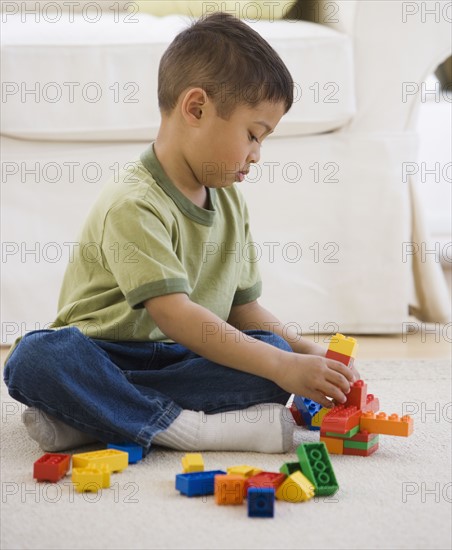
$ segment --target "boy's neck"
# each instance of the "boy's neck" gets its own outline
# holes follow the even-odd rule
[[[181,159],[181,157],[175,154],[174,150],[170,150],[165,145],[163,140],[158,137],[154,143],[154,152],[163,169],[175,187],[197,206],[205,209],[209,208],[209,195],[206,187],[202,185],[197,181],[187,165],[182,159],[178,162],[175,162],[175,158]]]

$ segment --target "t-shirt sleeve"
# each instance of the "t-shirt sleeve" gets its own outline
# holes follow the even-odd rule
[[[246,204],[244,204],[244,211],[243,215],[245,232],[244,237],[244,241],[242,249],[242,264],[239,282],[237,289],[235,293],[232,305],[242,305],[253,301],[259,298],[262,292],[262,284],[258,264],[258,258],[259,256],[256,243],[254,243],[251,235],[248,210]]]
[[[144,202],[134,201],[129,200],[119,204],[110,209],[105,218],[102,242],[102,249],[104,268],[112,274],[129,305],[134,309],[142,308],[145,300],[162,295],[180,292],[190,294],[188,279],[186,272],[173,248],[170,226]]]

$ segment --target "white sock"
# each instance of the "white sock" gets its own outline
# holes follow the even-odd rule
[[[179,450],[194,451],[222,450],[231,451],[251,451],[273,453],[287,452],[291,449],[293,442],[294,421],[289,409],[279,404],[258,404],[247,409],[207,415],[203,412],[184,410],[168,428],[154,436],[153,443]],[[56,452],[78,447],[95,442],[95,438],[70,426],[40,410],[28,407],[21,416],[31,438],[37,442],[44,451]]]
[[[61,451],[85,445],[93,442],[97,440],[91,436],[74,428],[38,409],[32,408],[27,408],[22,414],[22,420],[25,425],[30,437],[37,442],[44,451],[51,452]]]
[[[192,451],[252,451],[270,453],[280,453],[290,451],[293,441],[294,421],[289,409],[280,404],[266,403],[252,406],[246,409],[214,414],[184,410],[167,429],[157,434],[153,439],[153,443],[179,450]]]

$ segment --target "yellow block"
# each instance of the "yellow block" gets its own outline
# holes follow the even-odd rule
[[[193,472],[204,471],[204,464],[202,456],[200,453],[187,453],[181,460],[182,463],[183,473],[189,473]]]
[[[324,442],[326,446],[329,453],[334,454],[343,454],[344,444],[344,440],[342,439],[338,439],[329,437],[321,436],[320,441]]]
[[[240,475],[246,478],[256,475],[262,472],[262,470],[248,465],[239,465],[237,466],[228,467],[227,470],[227,474],[238,475]]]
[[[108,466],[103,464],[97,465],[91,463],[85,467],[78,467],[72,468],[72,481],[77,492],[96,492],[100,489],[110,487],[110,471]]]
[[[314,496],[315,492],[314,486],[300,471],[296,471],[285,480],[278,488],[275,495],[277,499],[289,502],[300,502],[309,500]]]
[[[97,466],[104,464],[109,468],[110,472],[119,472],[125,470],[128,466],[128,453],[126,452],[114,449],[106,449],[104,450],[95,451],[84,453],[74,454],[72,457],[72,463],[73,467],[86,467],[90,464]]]
[[[317,414],[313,416],[311,423],[312,427],[313,426],[321,427],[322,422],[324,417],[330,409],[323,407]]]
[[[355,358],[357,353],[358,345],[357,340],[351,337],[347,337],[339,333],[334,334],[331,338],[328,350],[332,351],[337,352],[347,356]]]

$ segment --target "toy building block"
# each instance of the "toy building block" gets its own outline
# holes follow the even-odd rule
[[[379,435],[374,433],[369,433],[368,431],[364,430],[363,431],[359,431],[357,434],[350,438],[349,437],[350,441],[354,441],[359,442],[368,443],[375,438],[375,437]]]
[[[326,444],[328,451],[332,454],[360,454],[363,456],[367,456],[375,451],[374,446],[378,444],[379,438],[378,434],[362,431],[356,434],[356,428],[347,434],[337,434],[329,432],[325,434],[321,433],[320,440]],[[369,453],[353,453],[349,452],[349,449],[356,449],[364,451],[369,451]],[[344,435],[350,435],[347,437]]]
[[[367,397],[365,406],[361,408],[363,412],[373,411],[374,412],[378,412],[379,410],[379,399],[372,394],[368,394]]]
[[[285,480],[287,476],[283,473],[267,472],[262,472],[245,480],[245,491],[247,492],[250,487],[259,487],[257,488],[267,487],[274,488],[276,491],[281,483]]]
[[[379,447],[379,443],[377,443],[367,450],[362,449],[348,448],[344,448],[344,455],[348,455],[361,456],[365,457],[369,456],[377,451]]]
[[[333,337],[332,335],[329,345],[329,350],[336,352],[355,358],[357,353],[358,345],[357,340],[351,337],[347,337],[337,332]]]
[[[235,466],[229,467],[227,469],[227,474],[238,475],[240,475],[246,478],[256,475],[261,472],[262,472],[262,470],[248,465],[237,465],[239,466]]]
[[[335,360],[340,362],[351,368],[353,366],[354,362],[354,357],[351,357],[342,353],[339,353],[328,349],[325,356],[327,358]]]
[[[330,409],[326,408],[327,407],[322,407],[319,411],[319,412],[314,415],[312,419],[311,427],[314,428],[320,429],[321,426],[323,421],[324,416],[327,414]]]
[[[300,426],[304,426],[305,424],[304,420],[300,412],[294,403],[292,403],[290,407],[290,413],[291,411],[293,417],[296,424]]]
[[[379,435],[375,435],[372,439],[367,442],[362,441],[346,440],[344,442],[344,448],[352,448],[359,449],[368,450],[372,447],[379,442]]]
[[[125,470],[128,466],[129,456],[127,452],[122,451],[115,449],[106,449],[104,450],[94,451],[90,452],[75,454],[72,457],[73,467],[80,468],[87,467],[89,463],[97,466],[101,464],[106,464],[111,472],[119,472]]]
[[[204,471],[204,464],[202,456],[200,453],[187,453],[182,457],[181,461],[182,463],[183,473],[187,473]]]
[[[347,401],[343,404],[346,406],[356,406],[359,410],[366,406],[367,400],[367,384],[362,380],[358,380],[350,386],[350,392],[346,395]]]
[[[214,494],[214,481],[215,475],[222,474],[226,474],[226,472],[219,470],[210,471],[196,472],[176,475],[175,484],[175,488],[183,494],[189,497],[196,496],[202,496]]]
[[[363,414],[361,410],[354,406],[338,405],[332,409],[324,416],[321,428],[322,432],[331,432],[342,433],[344,434],[360,424],[360,419]]]
[[[229,468],[227,468],[227,473],[242,475],[246,478],[248,478],[256,475],[262,472],[263,471],[262,469],[247,465],[242,465],[240,466],[236,466]]]
[[[300,396],[295,396],[293,403],[300,412],[304,422],[307,427],[312,430],[317,430],[320,428],[316,426],[312,426],[312,420],[323,407],[318,403],[314,401],[304,397]]]
[[[90,464],[88,466],[82,467],[74,467],[72,470],[72,482],[77,492],[96,492],[101,489],[110,487],[110,470],[107,464]]]
[[[304,474],[314,486],[316,495],[325,496],[334,494],[339,488],[325,443],[321,442],[317,443],[305,443],[300,445],[297,449],[297,455],[299,459],[302,471]]]
[[[285,480],[278,488],[276,492],[276,498],[279,500],[283,500],[289,502],[301,502],[306,501],[313,497],[315,493],[315,487],[311,482],[300,470],[292,474],[288,477]]]
[[[221,474],[217,474],[214,478],[214,488],[215,502],[220,505],[225,505],[230,504],[234,505],[238,504],[242,504],[245,494],[245,478],[239,475]]]
[[[360,429],[377,434],[381,434],[406,437],[412,434],[413,430],[413,419],[407,415],[400,418],[396,413],[388,416],[383,412],[375,414],[376,413],[368,411],[370,412],[364,412],[360,420]]]
[[[280,468],[280,472],[286,475],[286,476],[290,476],[292,474],[297,471],[301,471],[301,467],[299,462],[287,462],[289,463],[284,463]]]
[[[327,437],[331,437],[345,439],[350,439],[354,437],[355,435],[359,433],[359,425],[353,428],[349,431],[343,434],[340,433],[321,430],[321,436]]]
[[[250,488],[247,495],[248,503],[248,517],[274,517],[275,490],[272,488]]]
[[[134,464],[142,460],[143,456],[143,448],[137,444],[124,442],[119,444],[109,443],[107,446],[108,449],[114,449],[129,453],[128,454],[128,464]]]
[[[70,461],[70,455],[66,454],[55,454],[47,453],[34,462],[33,471],[33,477],[39,481],[43,481],[56,482],[63,478],[69,469]]]
[[[344,442],[342,439],[323,436],[321,436],[320,439],[321,442],[325,443],[327,449],[330,454],[343,454],[344,446]]]

